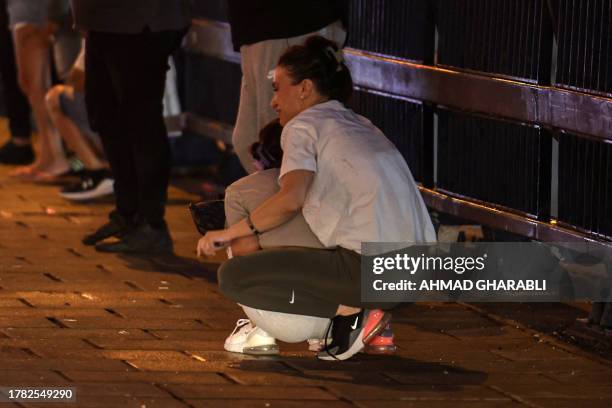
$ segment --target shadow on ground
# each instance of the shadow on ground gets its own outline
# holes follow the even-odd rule
[[[217,283],[217,276],[216,271],[219,264],[208,263],[204,263],[192,258],[183,257],[174,254],[170,255],[160,255],[130,254],[119,254],[118,257],[126,262],[126,266],[131,269],[145,271],[167,273],[177,274],[192,278],[196,277],[212,283]]]

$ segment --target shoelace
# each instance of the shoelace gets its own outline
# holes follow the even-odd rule
[[[236,323],[236,325],[234,329],[230,335],[230,337],[234,335],[239,329],[246,325],[250,323],[250,319],[238,319]]]
[[[332,343],[328,344],[329,335],[333,325],[335,318],[331,318],[329,323],[324,336],[324,346],[322,350],[324,352],[325,352],[336,360],[340,360],[336,357],[336,355],[332,353],[330,348],[329,346],[334,343],[333,340],[333,333],[332,336]]]

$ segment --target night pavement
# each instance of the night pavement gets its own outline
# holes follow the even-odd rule
[[[187,204],[198,197],[171,188],[168,218],[177,256],[157,258],[101,254],[79,242],[82,236],[104,222],[112,203],[73,204],[57,196],[58,187],[23,183],[7,177],[9,167],[0,166],[0,386],[52,386],[75,387],[77,403],[60,406],[97,407],[328,407],[499,407],[523,405],[533,407],[612,407],[612,366],[609,361],[518,325],[486,315],[478,309],[456,304],[432,304],[404,307],[394,312],[393,326],[399,351],[396,357],[361,356],[343,363],[318,362],[305,343],[294,345],[281,344],[281,358],[244,357],[223,351],[223,341],[242,315],[239,308],[219,294],[216,287],[216,263],[197,261],[194,250],[198,236],[189,218]],[[1,404],[0,406],[56,406],[52,404]]]

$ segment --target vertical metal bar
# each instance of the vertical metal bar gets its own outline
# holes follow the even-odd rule
[[[576,28],[575,26],[575,22],[577,19],[576,9],[576,5],[574,0],[567,0],[571,2],[571,10],[568,14],[570,21],[569,30],[570,34],[569,47],[569,53],[568,57],[566,61],[568,74],[565,84],[570,85],[573,83],[572,78],[574,56],[574,44]]]
[[[552,11],[547,12],[547,7],[549,6],[543,4],[542,9],[542,20],[540,32],[542,37],[539,55],[539,61],[538,83],[542,85],[552,85],[553,66],[554,40],[553,36],[554,30],[553,26],[554,21],[551,15]]]
[[[608,27],[608,33],[605,37],[608,46],[603,49],[604,55],[608,53],[612,52],[612,0],[609,0],[608,5],[608,24],[606,24]],[[604,85],[601,89],[609,93],[612,93],[612,80],[610,71],[612,71],[612,58],[608,57],[606,60],[606,66],[604,67],[604,71],[606,74],[606,79]]]
[[[558,37],[558,46],[557,69],[557,74],[556,83],[561,84],[565,82],[567,51],[567,46],[568,42],[567,40],[568,26],[567,22],[568,18],[567,5],[567,0],[559,0],[559,11],[558,18],[559,22]]]
[[[425,187],[432,188],[434,184],[434,110],[432,106],[423,104],[422,109],[422,130],[421,139],[423,144],[422,147],[422,161],[421,168],[422,182]]]
[[[538,138],[539,145],[538,148],[538,172],[537,195],[537,216],[539,220],[546,222],[551,219],[551,201],[552,159],[552,134],[547,130],[540,128]]]
[[[588,48],[589,28],[591,23],[590,18],[590,8],[591,0],[582,0],[585,7],[585,17],[583,21],[584,29],[584,37],[583,56],[582,73],[581,80],[578,86],[583,89],[587,89],[588,87],[586,83],[586,75],[588,55],[589,52],[593,53],[593,50]]]

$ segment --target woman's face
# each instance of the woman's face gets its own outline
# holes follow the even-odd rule
[[[274,71],[273,80],[273,84],[274,94],[271,103],[272,108],[278,113],[281,126],[285,126],[290,120],[306,108],[304,105],[304,98],[303,87],[301,83],[293,84],[292,79],[286,69],[281,66],[277,66]]]

